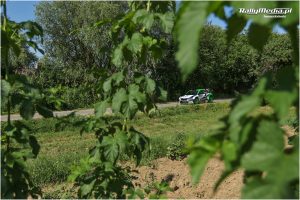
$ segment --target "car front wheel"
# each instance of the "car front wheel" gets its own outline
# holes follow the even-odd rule
[[[199,104],[200,102],[199,98],[195,98],[193,102],[195,104]]]

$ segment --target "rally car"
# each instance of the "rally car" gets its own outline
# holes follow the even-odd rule
[[[179,102],[180,104],[187,103],[192,103],[196,104],[202,102],[212,102],[213,100],[213,95],[210,91],[209,89],[198,89],[194,90],[191,90],[187,92],[184,96],[179,97]]]

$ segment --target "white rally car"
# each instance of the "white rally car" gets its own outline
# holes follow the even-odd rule
[[[180,104],[185,103],[192,103],[196,104],[202,102],[212,102],[213,100],[213,96],[209,89],[198,89],[194,90],[191,90],[187,92],[184,96],[180,96],[179,98],[179,102]]]

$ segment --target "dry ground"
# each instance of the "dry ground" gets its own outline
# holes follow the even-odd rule
[[[235,199],[240,198],[241,189],[243,185],[243,173],[241,170],[237,171],[232,174],[223,182],[215,193],[213,191],[214,185],[220,176],[224,168],[224,164],[216,157],[209,161],[207,165],[203,175],[198,185],[193,186],[191,182],[191,177],[188,164],[186,163],[186,159],[180,161],[172,160],[165,158],[161,158],[154,161],[152,167],[144,166],[137,168],[137,173],[135,174],[138,178],[135,185],[139,185],[142,187],[154,181],[168,180],[170,186],[174,191],[167,194],[168,198],[177,198],[194,199],[198,198],[205,199],[216,199],[220,198],[225,199]]]

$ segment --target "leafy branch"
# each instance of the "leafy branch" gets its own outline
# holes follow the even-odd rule
[[[209,159],[217,153],[221,153],[221,157],[225,164],[225,171],[216,185],[216,189],[222,181],[235,170],[240,168],[244,169],[246,178],[242,193],[242,198],[294,198],[298,196],[294,191],[299,181],[299,149],[298,138],[293,140],[293,148],[286,152],[284,142],[284,132],[281,127],[281,122],[288,113],[290,108],[294,106],[299,113],[298,100],[299,102],[298,73],[298,41],[296,38],[298,31],[296,28],[298,22],[296,17],[286,17],[285,19],[264,18],[262,21],[260,16],[253,17],[249,15],[242,15],[234,12],[229,18],[224,17],[223,12],[220,12],[225,3],[219,2],[201,3],[203,2],[183,2],[178,15],[176,26],[176,34],[179,44],[179,48],[176,57],[184,79],[194,70],[198,61],[197,51],[200,31],[203,25],[208,13],[213,12],[228,23],[227,36],[228,42],[238,34],[244,27],[248,19],[253,20],[249,29],[248,38],[251,45],[260,52],[270,36],[272,26],[278,23],[287,29],[294,44],[294,66],[287,66],[277,72],[275,77],[270,74],[266,74],[259,82],[254,90],[249,95],[245,95],[235,101],[229,114],[222,120],[223,126],[217,130],[214,134],[193,142],[188,146],[190,153],[188,160],[191,170],[194,183],[198,182]],[[295,16],[299,14],[297,3],[273,2],[256,2],[255,7],[292,7],[295,11]],[[265,101],[272,110],[272,114],[255,114],[258,108],[264,105]],[[226,4],[236,8],[243,7],[252,7],[254,5],[249,2],[226,2]],[[200,9],[207,12],[199,12]]]
[[[25,163],[27,159],[36,158],[39,152],[40,147],[36,138],[32,133],[32,130],[20,121],[11,122],[11,109],[13,108],[20,107],[20,114],[23,119],[28,120],[32,118],[36,111],[44,117],[52,117],[53,113],[44,104],[46,97],[43,93],[30,84],[25,76],[10,73],[10,65],[8,57],[10,52],[17,56],[20,54],[22,46],[30,46],[35,50],[42,51],[35,41],[35,38],[40,38],[42,42],[43,30],[36,22],[28,21],[17,23],[7,18],[6,5],[6,1],[1,1],[1,7],[3,11],[1,14],[1,51],[5,68],[5,72],[4,79],[1,79],[1,103],[7,102],[8,121],[1,135],[1,198],[37,198],[41,193],[40,189],[33,185],[26,167]]]
[[[113,74],[104,81],[101,87],[101,92],[104,99],[95,104],[95,117],[87,120],[84,124],[83,131],[89,132],[94,131],[97,140],[96,144],[89,152],[88,157],[82,160],[79,166],[74,167],[69,178],[70,181],[75,181],[80,187],[78,193],[79,197],[84,198],[125,198],[127,194],[123,190],[130,190],[134,187],[131,181],[130,172],[127,168],[121,167],[119,163],[121,154],[136,160],[136,166],[140,163],[144,151],[149,148],[149,139],[143,134],[127,124],[140,112],[147,114],[156,108],[154,100],[157,98],[165,98],[166,92],[160,87],[149,76],[142,74],[136,69],[128,66],[135,64],[145,64],[146,56],[156,54],[160,55],[164,46],[160,45],[165,42],[163,39],[156,39],[151,36],[150,30],[153,25],[155,20],[159,20],[164,31],[170,31],[172,27],[172,23],[168,23],[167,19],[161,17],[166,16],[157,12],[160,7],[153,5],[149,2],[132,2],[130,6],[131,9],[123,16],[114,20],[105,20],[104,23],[96,22],[99,26],[108,22],[112,24],[111,29],[112,40],[116,42],[116,47],[113,51],[111,60],[112,64],[116,66],[118,71]],[[112,108],[112,112],[121,116],[120,121],[108,122],[104,116],[107,108]]]

